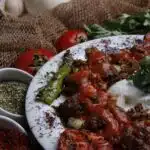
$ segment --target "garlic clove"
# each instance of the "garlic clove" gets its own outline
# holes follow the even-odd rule
[[[4,11],[8,14],[12,16],[18,17],[19,16],[24,12],[24,1],[22,0],[5,0],[5,7]]]
[[[75,129],[79,129],[84,125],[85,121],[80,119],[71,117],[71,118],[68,119],[68,121],[67,125],[70,127],[74,128]]]
[[[7,0],[0,0],[0,10],[4,11],[5,7],[5,1]]]
[[[25,1],[25,6],[28,12],[29,13],[33,15],[36,15],[45,11],[46,10],[51,10],[56,7],[60,4],[69,2],[70,1],[72,0],[25,0],[24,3]]]

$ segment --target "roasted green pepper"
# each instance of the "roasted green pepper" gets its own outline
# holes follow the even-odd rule
[[[38,99],[43,102],[45,102],[45,103],[50,105],[57,97],[58,99],[58,97],[62,91],[63,81],[68,74],[69,74],[71,70],[71,66],[73,62],[72,56],[71,55],[69,51],[67,51],[64,55],[63,62],[58,70],[51,79],[46,87],[41,88],[38,95]]]

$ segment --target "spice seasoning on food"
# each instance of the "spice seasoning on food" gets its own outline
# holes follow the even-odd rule
[[[24,113],[24,105],[25,97],[28,86],[27,84],[19,82],[14,81],[11,81],[7,82],[1,82],[0,85],[0,107],[4,108],[3,109],[16,114],[19,114],[23,115]]]
[[[23,134],[16,130],[6,129],[0,129],[0,150],[30,150],[29,145],[29,141],[26,135]]]
[[[54,122],[55,118],[51,116],[50,115],[48,112],[45,113],[46,117],[46,121],[48,124],[50,128],[51,128]]]

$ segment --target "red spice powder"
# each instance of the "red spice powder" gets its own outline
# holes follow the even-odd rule
[[[46,121],[49,125],[50,129],[51,128],[54,122],[55,118],[50,115],[50,114],[46,112],[45,114],[46,116]]]
[[[29,141],[26,135],[23,134],[16,130],[4,129],[2,130],[0,130],[0,150],[30,150],[29,145]]]

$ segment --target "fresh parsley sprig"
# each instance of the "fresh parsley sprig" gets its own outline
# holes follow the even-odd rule
[[[129,78],[129,80],[132,80],[134,85],[138,88],[145,92],[146,93],[150,93],[150,56],[147,56],[145,57],[141,60],[140,65],[141,69]]]
[[[138,13],[133,15],[126,14],[122,14],[118,19],[111,21],[104,21],[103,25],[102,26],[97,24],[85,25],[84,26],[85,31],[88,33],[89,39],[93,39],[103,37],[116,35],[129,34],[145,34],[150,31],[150,10],[146,10],[148,11]]]

